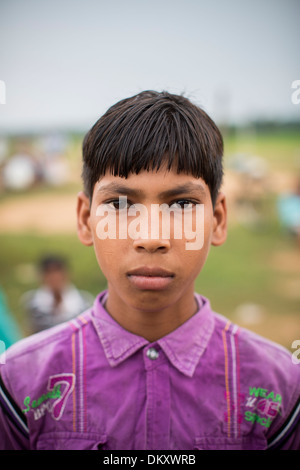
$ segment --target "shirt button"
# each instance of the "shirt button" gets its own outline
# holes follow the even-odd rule
[[[154,348],[152,347],[148,349],[146,354],[149,359],[154,360],[158,358],[159,356],[159,352]]]

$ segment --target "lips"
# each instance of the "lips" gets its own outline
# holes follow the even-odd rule
[[[145,266],[132,270],[127,273],[127,277],[133,285],[135,287],[142,290],[161,290],[169,286],[169,285],[173,280],[175,276],[172,272],[166,270],[159,267],[151,267]]]
[[[146,267],[141,267],[130,271],[126,274],[129,275],[143,276],[156,277],[174,277],[174,274],[171,272],[163,269],[159,267],[150,267],[144,266]]]

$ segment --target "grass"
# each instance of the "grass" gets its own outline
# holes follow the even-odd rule
[[[259,156],[263,157],[269,165],[271,169],[284,172],[297,170],[300,175],[300,130],[278,130],[271,132],[258,133],[247,129],[249,130],[241,130],[229,135],[224,138],[225,154],[225,164],[230,156],[238,153]]]

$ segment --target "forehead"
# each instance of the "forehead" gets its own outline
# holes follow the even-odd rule
[[[96,183],[94,190],[94,194],[114,193],[137,192],[141,195],[158,196],[166,195],[171,192],[178,193],[182,192],[188,194],[193,193],[203,197],[210,194],[208,186],[202,178],[195,178],[192,174],[178,173],[174,169],[169,170],[162,168],[158,170],[150,171],[144,170],[137,174],[133,173],[130,173],[127,178],[112,175],[107,173]]]

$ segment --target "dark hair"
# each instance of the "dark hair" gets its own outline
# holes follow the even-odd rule
[[[57,255],[55,255],[49,254],[42,257],[39,262],[39,269],[41,273],[45,273],[49,271],[56,270],[66,270],[67,268],[67,261],[63,258]]]
[[[167,163],[167,169],[176,168],[178,173],[184,172],[203,179],[209,187],[213,205],[215,201],[222,182],[223,172],[222,164],[223,148],[223,139],[217,126],[203,110],[184,97],[166,92],[144,91],[132,97],[120,101],[111,107],[107,111],[94,125],[86,135],[83,142],[83,170],[82,175],[85,193],[91,200],[95,183],[108,171],[113,175],[127,178],[129,173],[138,173],[143,170],[153,171],[158,170],[163,163]]]

